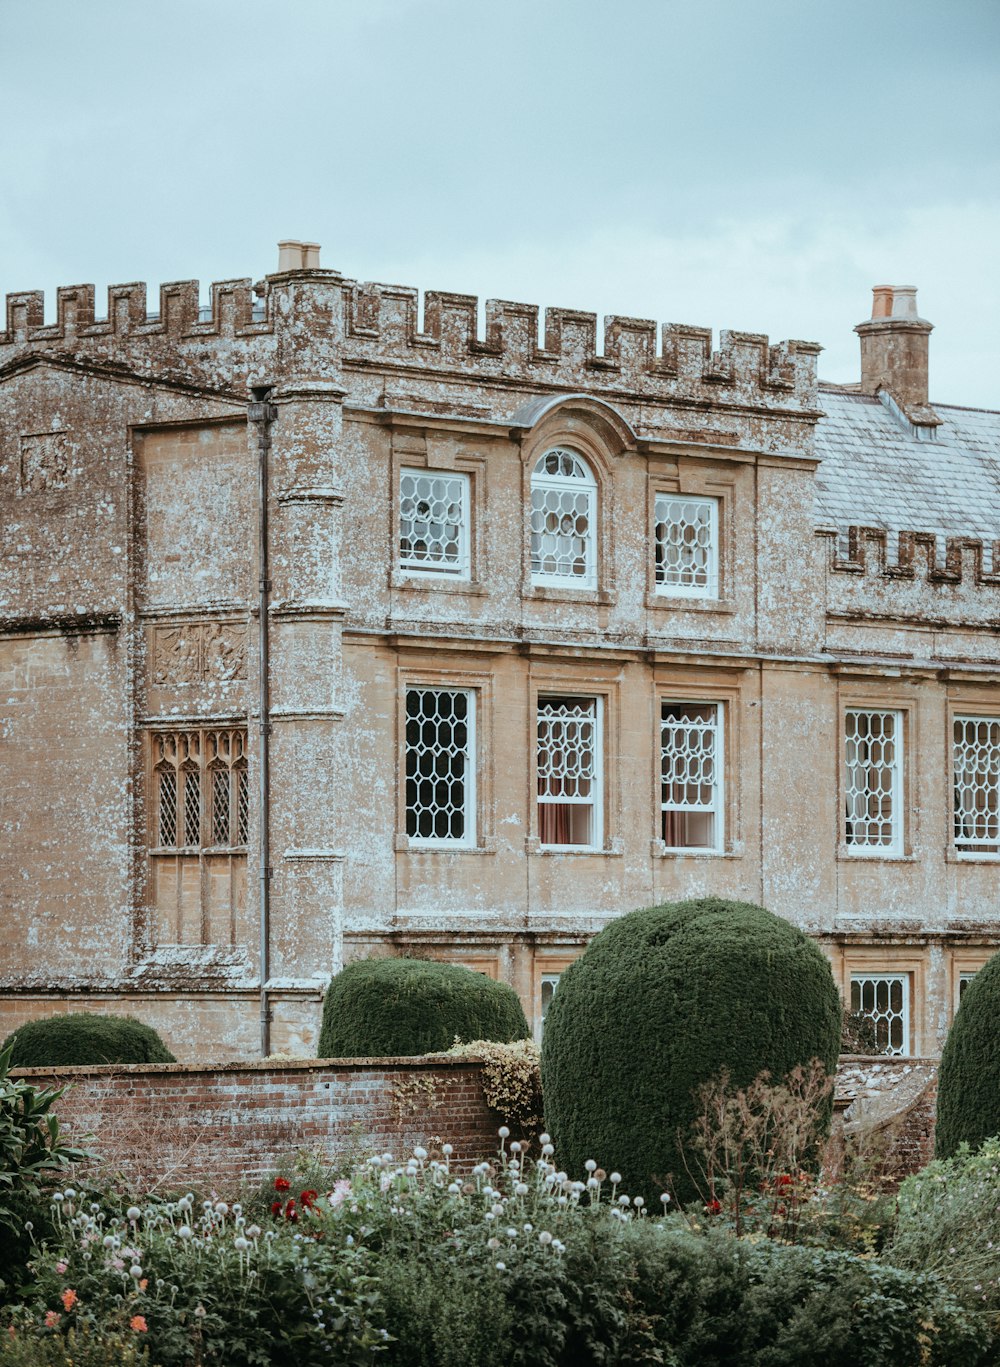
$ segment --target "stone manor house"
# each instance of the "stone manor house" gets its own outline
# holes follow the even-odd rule
[[[861,336],[860,383],[817,385],[817,345],[750,334],[608,317],[600,349],[594,315],[571,311],[529,305],[472,299],[369,283],[320,267],[317,246],[288,241],[272,276],[216,283],[203,307],[196,283],[114,286],[99,317],[92,285],[61,288],[47,322],[40,293],[10,294],[0,346],[0,914],[0,1031],[38,1014],[74,1009],[127,1011],[157,1026],[181,1058],[314,1050],[323,985],[346,959],[401,952],[457,962],[514,984],[537,1031],[561,971],[608,920],[635,906],[714,893],[762,903],[817,937],[845,994],[896,1054],[934,1055],[968,979],[1000,945],[1000,414],[928,402],[928,334],[912,288],[878,287]]]

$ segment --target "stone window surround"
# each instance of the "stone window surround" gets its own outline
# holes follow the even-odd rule
[[[531,670],[528,681],[527,734],[525,747],[526,795],[528,831],[524,844],[526,854],[549,858],[582,858],[601,859],[610,855],[622,856],[624,849],[620,828],[619,728],[620,724],[619,683],[605,674],[549,672],[536,665]],[[601,699],[600,747],[602,845],[598,847],[551,847],[542,845],[539,837],[536,769],[538,704],[540,697],[567,697]]]
[[[851,983],[853,975],[879,976],[884,974],[908,977],[909,987],[909,1036],[904,1053],[905,1057],[921,1057],[926,1051],[922,1046],[926,1036],[927,951],[905,945],[887,945],[850,945],[842,947],[838,986],[844,1004],[849,1007],[851,999]]]
[[[659,669],[654,673],[652,708],[654,730],[651,772],[651,797],[654,825],[651,841],[652,858],[684,859],[740,857],[743,853],[740,835],[740,791],[741,769],[739,720],[742,697],[741,685],[730,678],[716,681],[692,678],[690,669]],[[723,839],[721,849],[667,847],[660,834],[661,803],[660,738],[661,706],[666,702],[717,703],[722,708],[723,798],[722,809]]]
[[[647,484],[647,578],[645,606],[658,612],[691,612],[733,614],[736,610],[733,595],[735,552],[735,491],[739,469],[720,466],[707,470],[704,461],[681,457],[671,460],[658,457],[650,457]],[[718,504],[718,545],[717,550],[718,594],[712,597],[672,595],[657,589],[655,551],[656,500],[658,495],[685,495],[716,499]]]
[[[950,694],[947,700],[946,713],[945,754],[947,792],[947,819],[945,861],[965,864],[995,864],[1000,861],[1000,854],[966,851],[957,848],[954,839],[954,768],[953,745],[954,725],[956,717],[975,716],[1000,719],[1000,706],[997,702],[994,689],[988,697],[971,689],[958,693]]]
[[[533,1031],[536,1041],[540,1042],[542,1029],[542,981],[545,977],[562,974],[583,952],[583,946],[574,952],[555,954],[536,952],[532,965],[532,1021]]]
[[[394,851],[420,857],[451,858],[495,853],[493,747],[494,727],[493,698],[493,673],[434,667],[399,662],[396,672],[396,814]],[[442,844],[412,842],[407,834],[406,801],[406,692],[412,688],[471,692],[475,714],[475,844]]]
[[[949,1006],[951,1021],[958,1009],[960,998],[960,983],[963,975],[976,974],[996,952],[995,947],[979,949],[954,948],[951,952],[950,961],[950,978],[951,990]]]
[[[915,861],[919,832],[914,800],[916,792],[916,696],[897,687],[878,688],[873,680],[841,683],[838,689],[837,721],[838,773],[837,812],[838,831],[837,859],[851,863]],[[901,824],[899,844],[897,850],[861,849],[848,845],[846,839],[847,766],[845,741],[848,711],[899,712],[901,763],[899,820]]]
[[[391,445],[389,503],[390,515],[388,564],[390,568],[390,580],[392,589],[422,593],[452,593],[481,596],[486,593],[485,534],[488,459],[486,453],[476,453],[450,440],[420,435],[407,431],[394,431]],[[400,565],[400,478],[403,469],[466,475],[468,479],[468,575],[463,576],[415,570]]]

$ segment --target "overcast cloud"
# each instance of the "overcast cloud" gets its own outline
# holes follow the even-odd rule
[[[936,400],[1000,409],[1000,4],[995,0],[714,0],[505,0],[0,0],[4,112],[0,135],[0,291],[115,281],[232,278],[275,270],[281,236],[320,241],[323,262],[353,277],[751,331],[821,342],[821,376],[842,381],[857,378],[855,324],[868,314],[873,283],[916,284],[921,313],[932,321],[931,391]]]

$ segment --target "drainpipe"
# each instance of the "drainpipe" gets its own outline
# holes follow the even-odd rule
[[[258,451],[258,519],[259,623],[258,640],[259,716],[259,938],[260,992],[260,1055],[265,1058],[270,1054],[270,1027],[271,1015],[267,987],[270,974],[270,883],[272,871],[270,864],[270,798],[269,753],[271,732],[269,686],[269,598],[270,592],[268,522],[269,452],[271,445],[271,426],[278,412],[270,402],[271,388],[253,387],[247,413],[249,423],[256,427]]]

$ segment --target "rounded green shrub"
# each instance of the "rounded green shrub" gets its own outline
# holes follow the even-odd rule
[[[319,1057],[411,1056],[447,1050],[456,1042],[480,1039],[507,1043],[530,1034],[523,1010],[514,989],[461,966],[401,958],[384,958],[352,962],[332,980],[325,995]]]
[[[686,1147],[698,1108],[697,1088],[726,1071],[733,1087],[745,1087],[766,1069],[777,1082],[797,1066],[819,1057],[830,1074],[837,1063],[842,1005],[827,961],[816,945],[788,922],[753,904],[705,897],[636,911],[609,925],[562,976],[547,1014],[542,1049],[542,1079],[547,1129],[552,1133],[560,1166],[574,1173],[590,1158],[622,1175],[622,1190],[651,1200],[667,1187],[683,1202],[698,1194],[688,1169],[694,1167]]]
[[[13,1045],[11,1067],[53,1067],[118,1063],[172,1063],[176,1061],[155,1029],[133,1018],[85,1013],[70,1013],[31,1021],[18,1028],[5,1040],[2,1048]]]
[[[938,1082],[935,1149],[937,1158],[948,1158],[955,1154],[960,1144],[966,1142],[975,1150],[985,1139],[1000,1135],[1000,1034],[1000,954],[996,954],[975,975],[966,988],[942,1052]]]

